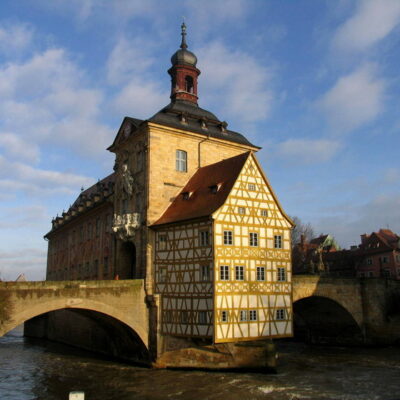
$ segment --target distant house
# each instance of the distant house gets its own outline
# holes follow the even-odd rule
[[[322,235],[307,242],[303,234],[301,237],[301,241],[293,247],[292,253],[293,271],[296,274],[312,274],[329,273],[329,265],[324,261],[325,255],[341,250],[332,235],[326,234],[328,235]]]
[[[365,234],[361,235],[361,243],[358,252],[359,257],[357,265],[356,272],[358,277],[389,277],[395,279],[400,279],[400,237],[389,229],[380,229],[379,232],[373,232],[369,235]]]

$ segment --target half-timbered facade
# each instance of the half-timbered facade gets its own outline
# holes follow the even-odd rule
[[[292,332],[290,238],[291,222],[282,209],[253,153],[249,152],[199,169],[159,220],[152,226],[156,231],[155,263],[156,291],[162,298],[162,333],[181,336],[196,336],[212,338],[216,343],[290,336]]]

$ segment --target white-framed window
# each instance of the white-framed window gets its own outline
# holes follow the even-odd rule
[[[248,190],[253,191],[257,190],[256,189],[256,185],[253,183],[249,183],[248,186]]]
[[[246,211],[245,207],[238,207],[238,214],[244,215],[246,212]]]
[[[239,317],[241,322],[247,321],[247,310],[241,310],[240,313]]]
[[[209,231],[207,230],[204,230],[200,231],[200,246],[208,246],[210,243],[210,238]]]
[[[160,267],[159,270],[159,282],[166,282],[167,280],[167,267]]]
[[[257,247],[258,245],[258,233],[250,232],[249,234],[249,238],[250,246]]]
[[[221,322],[228,322],[228,312],[224,310],[225,311],[221,311]]]
[[[163,234],[160,234],[159,237],[159,250],[165,250],[167,246],[167,235]]]
[[[282,236],[280,235],[274,235],[274,248],[280,248],[278,249],[282,248]]]
[[[182,172],[187,172],[187,152],[182,150],[176,150],[176,170]]]
[[[265,267],[257,267],[256,272],[256,280],[259,281],[265,281]]]
[[[235,266],[235,280],[239,281],[243,281],[244,279],[244,266]]]
[[[225,230],[224,233],[224,245],[233,245],[233,232],[229,230]]]
[[[260,211],[260,215],[263,217],[268,217],[268,210],[266,209],[261,209]]]
[[[201,280],[205,282],[211,281],[210,280],[210,266],[208,265],[201,265]]]
[[[277,281],[286,281],[286,268],[284,267],[278,267],[277,270]]]
[[[205,311],[199,311],[198,314],[198,323],[203,325],[206,324],[207,324],[207,312]]]
[[[368,265],[372,265],[372,259],[371,258],[367,258],[366,260],[366,264]]]
[[[257,321],[257,310],[250,310],[249,313],[249,320],[252,321]]]
[[[286,310],[284,309],[276,309],[276,320],[285,320],[286,318]]]
[[[229,280],[229,266],[223,265],[225,266],[220,266],[220,280]]]

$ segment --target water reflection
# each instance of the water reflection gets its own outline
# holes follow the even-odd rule
[[[379,349],[311,347],[302,344],[281,342],[278,346],[281,352],[279,372],[275,375],[256,373],[153,370],[116,362],[65,346],[37,340],[33,341],[23,339],[20,332],[13,332],[0,339],[0,400],[30,400],[34,399],[53,400],[68,399],[68,392],[75,390],[85,391],[86,400],[112,399],[125,400],[157,399],[224,400],[264,399],[283,400],[310,399],[359,400],[400,400],[400,348]]]

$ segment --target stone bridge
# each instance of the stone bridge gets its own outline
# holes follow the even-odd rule
[[[293,281],[293,297],[295,321],[301,317],[308,321],[302,321],[313,329],[331,331],[331,334],[338,335],[348,334],[354,338],[358,333],[363,343],[392,343],[400,340],[400,281],[384,279],[333,278],[313,275],[295,275]]]
[[[36,317],[45,315],[54,311],[63,310],[73,310],[81,313],[81,319],[83,313],[101,316],[109,321],[119,322],[122,326],[130,328],[140,340],[146,349],[149,349],[150,334],[149,323],[149,311],[145,301],[144,280],[103,281],[65,281],[53,282],[49,281],[33,282],[0,282],[0,336],[21,324]]]

